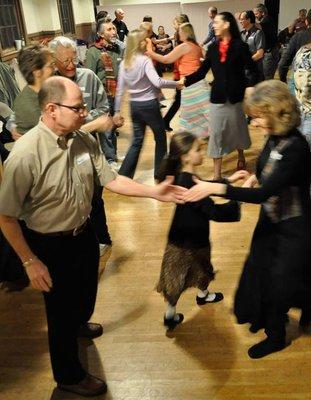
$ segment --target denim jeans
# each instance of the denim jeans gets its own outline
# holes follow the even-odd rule
[[[117,160],[117,137],[115,131],[116,130],[113,130],[109,132],[99,132],[98,135],[101,148],[108,162],[118,161]],[[113,116],[114,114],[114,98],[108,95],[108,99],[110,111],[110,115]]]
[[[128,151],[119,171],[119,174],[132,178],[133,178],[136,168],[143,143],[146,129],[146,126],[149,126],[153,132],[155,143],[154,172],[154,176],[156,177],[162,160],[167,151],[166,133],[163,119],[160,110],[159,103],[157,99],[140,102],[131,101],[131,115],[133,126],[133,137],[131,145]]]

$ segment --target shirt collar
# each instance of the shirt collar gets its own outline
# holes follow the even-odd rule
[[[42,120],[42,118],[41,117],[38,124],[38,128],[40,129],[41,134],[43,133],[48,140],[51,145],[58,147],[64,150],[69,147],[70,147],[73,140],[76,136],[76,132],[72,132],[67,135],[66,136],[66,142],[63,142],[64,144],[65,143],[67,147],[65,148],[63,143],[62,145],[62,140],[60,136],[56,135]]]

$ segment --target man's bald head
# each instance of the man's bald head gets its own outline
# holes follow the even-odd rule
[[[42,86],[38,94],[39,104],[42,111],[43,111],[48,103],[62,103],[67,96],[69,92],[75,91],[81,93],[80,89],[74,82],[67,78],[58,76],[54,76],[47,79]]]
[[[118,20],[122,20],[124,18],[124,14],[125,14],[123,10],[120,8],[115,10],[115,15]]]

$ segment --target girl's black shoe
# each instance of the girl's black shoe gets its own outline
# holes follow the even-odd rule
[[[172,318],[168,318],[164,317],[164,325],[169,329],[167,330],[172,330],[179,324],[184,320],[184,315],[180,313],[178,313]],[[177,318],[178,316],[178,320]]]
[[[222,293],[221,292],[217,292],[216,291],[214,300],[210,301],[208,298],[209,293],[204,297],[202,298],[198,296],[196,297],[196,301],[198,305],[204,305],[208,303],[213,303],[220,302],[224,297]]]
[[[285,341],[274,341],[268,338],[266,338],[266,339],[256,344],[249,348],[248,353],[249,357],[255,359],[261,358],[266,356],[274,352],[280,351],[286,347]]]

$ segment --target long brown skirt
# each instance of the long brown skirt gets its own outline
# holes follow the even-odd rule
[[[202,290],[206,290],[209,284],[214,278],[215,274],[210,259],[210,247],[192,249],[179,247],[172,244],[168,243],[166,247],[162,262],[160,277],[157,286],[157,292],[162,293],[165,298],[172,306],[176,305],[179,298],[182,292],[191,287],[196,287]]]

